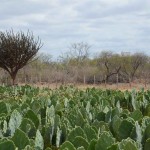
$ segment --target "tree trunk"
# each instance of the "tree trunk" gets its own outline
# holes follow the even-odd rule
[[[94,76],[94,86],[95,84],[95,74]]]
[[[12,77],[12,85],[15,85],[15,77]]]
[[[15,81],[17,73],[18,72],[13,72],[10,74],[12,81],[12,85],[15,85]]]
[[[106,89],[107,81],[107,76],[105,74],[105,87]]]
[[[83,81],[84,79],[84,85],[86,83],[86,79],[84,74]]]
[[[117,90],[118,88],[118,74],[117,72],[116,78]]]
[[[131,78],[129,76],[129,86],[131,89],[132,84],[131,86]]]
[[[145,80],[144,83],[146,89],[147,86],[147,78],[145,76]]]

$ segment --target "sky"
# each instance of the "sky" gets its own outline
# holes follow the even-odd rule
[[[49,54],[56,58],[63,53],[69,50],[70,45],[74,43],[84,42],[89,44],[91,46],[89,50],[91,54],[98,53],[104,50],[110,50],[116,53],[125,52],[143,52],[150,55],[150,0],[0,0],[1,3],[0,8],[0,30],[4,31],[12,29],[16,32],[18,31],[22,31],[26,33],[28,30],[32,31],[35,37],[39,36],[43,44],[43,46],[40,50],[41,53]]]

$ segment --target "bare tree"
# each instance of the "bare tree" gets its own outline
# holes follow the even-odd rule
[[[38,37],[35,41],[33,34],[32,33],[28,31],[26,35],[22,32],[18,32],[15,34],[12,29],[11,31],[1,32],[0,33],[0,67],[7,71],[10,75],[12,80],[12,84],[14,85],[16,76],[19,70],[20,69],[22,68],[30,62],[31,62],[37,53],[40,48],[42,47],[41,41]]]
[[[75,71],[75,74],[76,82],[81,81],[79,82],[83,81],[85,84],[86,80],[86,79],[88,67],[89,51],[91,47],[88,43],[82,42],[78,42],[80,43],[75,43],[71,44],[70,49],[70,56],[71,54],[70,64],[75,64],[73,65],[72,65]]]
[[[79,43],[75,43],[71,44],[70,48],[69,46],[70,51],[69,51],[71,58],[75,59],[76,60],[78,64],[82,63],[83,61],[89,57],[89,50],[91,46],[87,43],[81,42]]]
[[[47,64],[47,65],[52,64],[52,55],[48,53],[39,53],[38,58],[42,63]]]

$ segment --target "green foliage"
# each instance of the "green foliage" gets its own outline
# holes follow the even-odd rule
[[[93,139],[89,144],[88,150],[95,150],[95,146],[97,142],[97,140]]]
[[[14,141],[9,140],[7,141],[1,142],[0,145],[0,149],[3,150],[15,150],[16,148],[13,142]]]
[[[114,117],[111,122],[110,124],[110,128],[112,133],[116,138],[117,139],[121,138],[119,136],[119,131],[118,133],[120,125],[122,121],[118,116],[114,116]]]
[[[16,129],[20,126],[22,119],[22,115],[16,110],[14,110],[11,115],[10,118],[9,123],[9,127],[11,134],[12,137],[13,135],[14,134]]]
[[[84,129],[84,131],[86,135],[88,142],[91,142],[91,140],[96,139],[97,139],[97,136],[95,131],[92,127],[88,125],[89,126],[85,126]]]
[[[29,145],[28,145],[22,150],[34,150],[34,148]]]
[[[76,150],[76,149],[72,143],[68,141],[66,141],[61,145],[60,150],[66,150],[64,149],[71,150]]]
[[[86,149],[87,149],[89,145],[87,141],[87,140],[80,136],[76,136],[74,139],[74,141],[72,142],[75,147],[78,148],[82,146]]]
[[[132,140],[129,138],[126,139],[121,141],[121,143],[119,145],[120,149],[127,150],[138,150],[137,144]]]
[[[107,90],[103,91],[99,89],[89,88],[83,91],[72,87],[62,87],[54,90],[34,88],[29,86],[24,86],[22,87],[14,87],[12,88],[0,87],[1,94],[7,95],[7,102],[1,101],[0,104],[0,126],[0,146],[12,149],[17,147],[18,149],[31,150],[35,149],[40,150],[48,149],[55,150],[100,150],[98,149],[107,150],[119,150],[121,149],[128,150],[132,149],[137,150],[149,149],[150,137],[150,119],[149,115],[150,91],[138,91],[140,92],[133,91],[131,92],[127,91],[123,92],[119,91]],[[13,100],[11,99],[13,94]]]
[[[30,138],[35,137],[36,131],[36,129],[33,122],[29,119],[25,118],[23,118],[23,119],[20,126],[19,127],[20,129],[26,133],[29,137]]]
[[[52,150],[52,149],[48,147],[49,148],[44,149],[47,150]]]
[[[105,121],[105,113],[103,112],[99,112],[96,117],[97,120],[100,121]]]
[[[75,137],[80,136],[84,138],[86,138],[86,136],[83,129],[81,127],[77,127],[73,129],[69,134],[67,139],[71,142],[73,142],[75,138]]]
[[[108,150],[120,150],[118,144],[114,144],[107,149]]]
[[[80,147],[78,147],[77,150],[84,150],[86,149],[82,146]]]
[[[25,118],[27,118],[31,120],[34,124],[37,129],[39,125],[39,120],[37,116],[32,110],[28,110],[24,117]]]
[[[150,148],[150,138],[148,139],[147,139],[144,146],[144,150],[149,150]]]
[[[115,143],[115,139],[111,136],[113,135],[111,135],[107,132],[103,132],[100,136],[100,138],[98,140],[96,145],[95,146],[95,150],[104,149],[102,150],[107,150],[107,148],[111,146],[111,145]]]
[[[144,110],[144,114],[145,116],[149,116],[150,118],[150,105],[149,103],[146,107],[145,112]]]
[[[120,125],[118,131],[120,139],[125,139],[129,137],[130,137],[131,132],[134,127],[134,126],[131,122],[127,120],[123,120]]]
[[[5,114],[7,114],[8,110],[7,112],[7,106],[5,102],[0,102],[0,115],[4,113]]]
[[[43,138],[39,130],[37,130],[35,140],[35,149],[42,150],[43,150],[44,146],[44,143]]]
[[[145,144],[146,140],[150,138],[150,123],[146,128],[144,133],[143,140],[143,141]]]
[[[28,145],[29,145],[29,139],[25,133],[19,129],[17,129],[14,134],[12,138],[12,140],[16,146],[17,148],[18,146],[18,150],[22,150],[23,149]]]
[[[142,119],[143,116],[141,111],[139,110],[135,110],[135,111],[131,113],[131,117],[136,121],[140,121],[138,120]]]

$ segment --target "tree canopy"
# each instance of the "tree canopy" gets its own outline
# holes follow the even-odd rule
[[[22,31],[15,33],[14,34],[13,30],[9,30],[11,31],[2,32],[1,30],[0,35],[0,67],[7,71],[10,75],[12,79],[12,83],[14,84],[17,73],[17,72],[31,61],[33,60],[33,59],[36,55],[38,51],[42,46],[41,41],[39,38],[35,39],[33,33],[32,33],[28,31],[27,34],[23,33]]]

